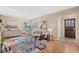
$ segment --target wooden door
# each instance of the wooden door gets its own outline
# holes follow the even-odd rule
[[[65,37],[70,38],[75,38],[75,18],[71,18],[73,19],[65,19]]]

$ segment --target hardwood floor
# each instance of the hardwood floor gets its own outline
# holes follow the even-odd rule
[[[75,53],[79,52],[79,46],[67,44],[64,44],[63,42],[55,40],[56,41],[50,41],[47,43],[47,47],[45,49],[41,50],[42,52],[47,53],[54,53],[52,52],[59,53]]]
[[[34,52],[33,50],[33,53],[38,52],[36,53],[40,52],[38,53],[42,52],[40,53],[78,53],[79,51],[79,46],[70,44],[67,44],[59,40],[53,40],[55,41],[50,41],[47,43],[47,47],[46,48],[41,50],[37,49],[38,50]],[[13,53],[22,53],[21,49],[17,46],[15,42],[10,40],[9,38],[7,41],[6,39],[6,43],[10,45],[11,45],[11,47],[13,51]]]
[[[50,53],[55,52],[63,52],[63,48],[64,50],[62,43],[59,41],[50,41],[47,43],[47,47],[45,49],[41,50],[42,52],[46,53],[46,52]]]

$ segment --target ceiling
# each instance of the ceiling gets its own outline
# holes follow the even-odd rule
[[[67,9],[72,8],[72,6],[0,6],[0,15],[9,16],[13,16],[26,19],[30,19],[35,18],[41,16],[42,16],[53,13],[61,11]]]

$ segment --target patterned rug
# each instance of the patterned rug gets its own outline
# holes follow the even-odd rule
[[[16,37],[18,38],[14,38],[16,39],[14,40],[19,48],[24,52],[22,53],[28,53],[32,52],[33,49],[35,49],[34,46],[34,40],[33,39],[29,39],[25,37]]]
[[[37,43],[35,43],[34,39],[31,36],[28,36],[28,37],[16,37],[16,38],[14,38],[14,42],[15,41],[18,47],[23,51],[23,53],[31,53],[34,49],[36,49],[35,45],[38,45],[39,47],[43,47],[42,45],[39,45],[39,41],[37,41]],[[47,40],[41,40],[41,43],[46,44],[47,43]],[[34,45],[34,44],[36,44]]]

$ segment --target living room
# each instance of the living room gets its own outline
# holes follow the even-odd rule
[[[79,20],[78,14],[79,16],[79,7],[77,6],[74,7],[70,6],[53,6],[49,7],[45,6],[40,7],[38,6],[39,7],[27,6],[29,7],[25,6],[24,7],[20,6],[12,7],[7,6],[5,7],[0,7],[1,14],[0,17],[0,24],[1,30],[0,28],[1,38],[1,49],[0,51],[3,53],[56,53],[54,52],[59,53],[59,52],[62,53],[66,53],[73,52],[71,53],[79,52],[79,42],[78,44],[79,34],[78,32],[79,28],[79,24],[78,26],[79,21],[78,18]],[[35,11],[36,10],[38,11]]]

